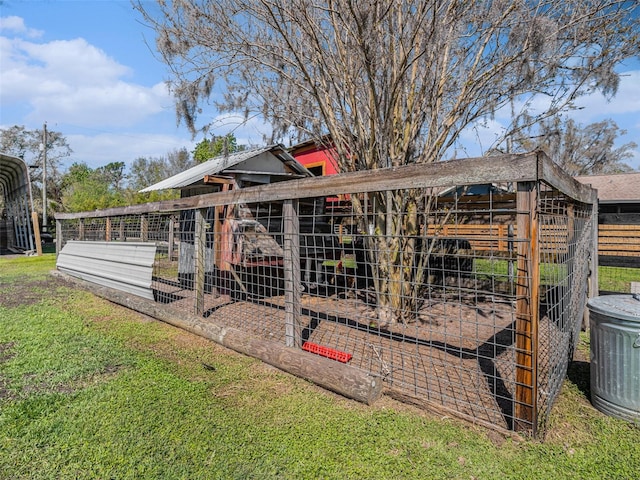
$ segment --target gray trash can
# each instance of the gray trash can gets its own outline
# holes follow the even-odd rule
[[[592,404],[603,413],[635,423],[640,424],[640,294],[632,295],[616,295],[595,297],[588,302],[590,314],[590,339],[591,361],[590,372]]]

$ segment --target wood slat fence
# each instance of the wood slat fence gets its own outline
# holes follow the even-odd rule
[[[491,225],[481,224],[451,224],[453,225],[428,226],[428,234],[435,236],[464,238],[469,241],[473,250],[482,251],[488,251],[505,252],[509,251],[509,242],[518,237],[517,225],[495,224]],[[598,225],[598,248],[600,256],[617,256],[640,257],[640,225]],[[567,243],[567,227],[562,225],[546,225],[541,228],[540,235],[546,240],[545,245],[551,246],[554,252],[563,251],[562,245]]]

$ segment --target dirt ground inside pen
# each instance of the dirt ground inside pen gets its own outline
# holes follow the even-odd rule
[[[364,294],[353,291],[340,294],[327,292],[317,295],[303,294],[300,309],[302,344],[306,341],[352,355],[349,364],[383,378],[386,393],[420,405],[442,407],[475,422],[493,425],[500,429],[511,429],[513,425],[515,382],[515,305],[494,296],[460,296],[459,292],[445,290],[431,293],[424,301],[415,320],[407,324],[395,324],[377,327],[375,308]],[[215,323],[247,332],[256,337],[285,344],[285,296],[274,296],[234,301],[227,295],[219,295],[215,291],[204,298],[204,317]],[[193,312],[195,294],[191,291],[159,285],[171,307]]]

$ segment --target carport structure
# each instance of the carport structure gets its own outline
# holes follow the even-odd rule
[[[32,193],[28,167],[21,158],[0,152],[0,191],[2,195],[3,203],[2,214],[0,218],[0,252],[9,251],[32,251],[37,249],[38,254],[41,254],[40,238],[37,215],[33,208]]]

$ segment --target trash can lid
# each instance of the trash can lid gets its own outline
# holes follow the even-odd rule
[[[591,311],[612,317],[634,322],[640,322],[640,294],[633,294],[629,295],[608,295],[595,297],[589,300],[587,306]]]

